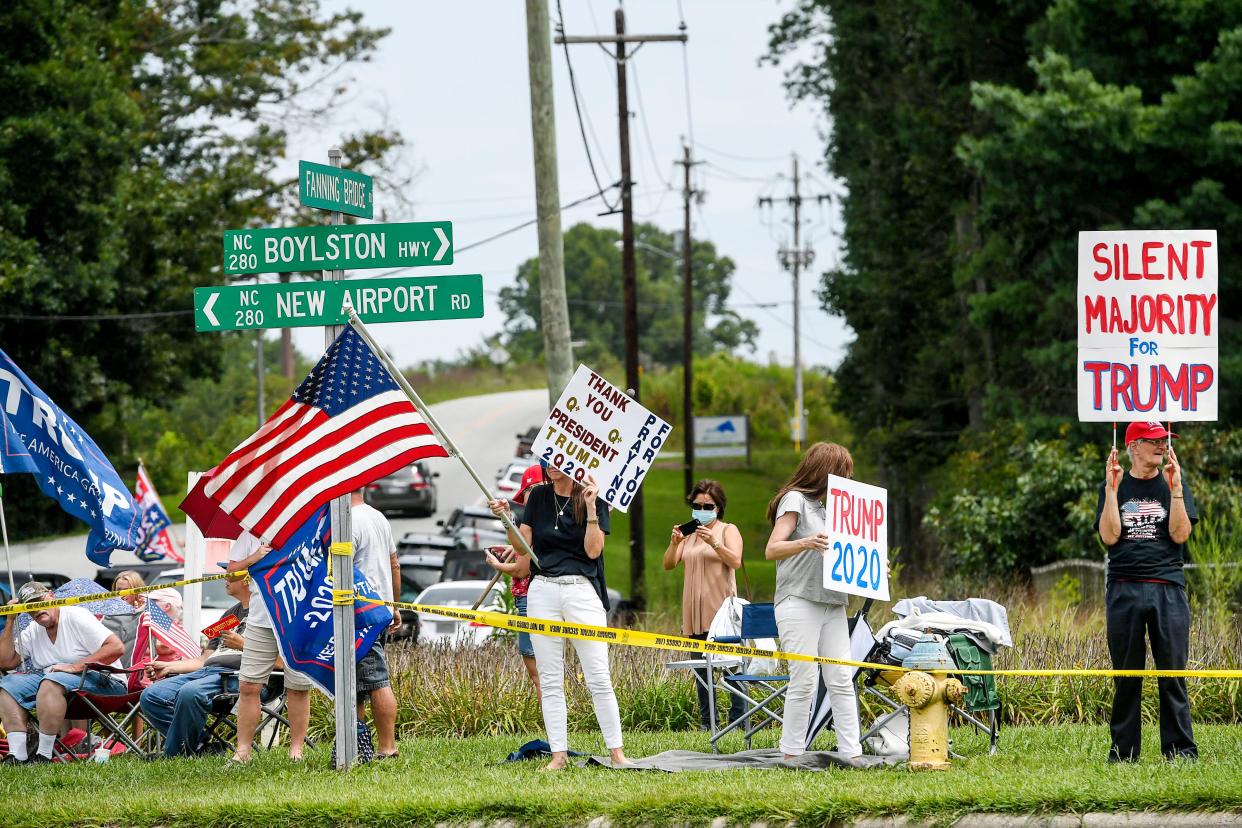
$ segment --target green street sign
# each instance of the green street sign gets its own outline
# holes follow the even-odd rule
[[[373,181],[370,176],[332,166],[305,161],[299,161],[299,198],[302,205],[325,210],[336,211],[368,219],[373,218]]]
[[[223,269],[225,274],[241,274],[448,265],[453,264],[452,223],[448,221],[226,230],[223,241]]]
[[[201,332],[347,324],[349,318],[345,310],[346,297],[364,322],[401,322],[477,318],[484,316],[482,276],[476,274],[433,277],[418,277],[206,287],[194,289],[196,331]]]

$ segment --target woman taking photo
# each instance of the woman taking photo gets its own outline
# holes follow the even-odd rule
[[[609,528],[608,506],[597,497],[598,485],[590,475],[584,487],[559,471],[548,466],[546,470],[549,485],[531,487],[518,530],[540,561],[535,566],[526,555],[519,555],[513,576],[532,575],[527,597],[529,617],[606,626],[601,558]],[[566,768],[568,752],[567,715],[564,687],[564,640],[535,634],[532,638],[541,691],[541,707],[552,755],[547,771]],[[611,680],[606,643],[572,639],[592,700],[597,720],[614,764],[629,764],[623,752],[619,710]],[[498,516],[509,509],[506,500],[490,500],[491,511]],[[522,546],[512,534],[510,539],[519,552]]]
[[[817,442],[808,448],[795,472],[770,501],[767,516],[773,527],[765,551],[766,558],[777,562],[774,604],[781,650],[840,659],[850,659],[850,643],[846,607],[847,595],[823,588],[823,556],[828,546],[825,501],[828,475],[853,477],[853,461],[847,449],[834,443]],[[804,753],[806,732],[817,685],[815,663],[790,661],[790,674],[780,746],[787,760]],[[841,666],[819,665],[829,697],[837,739],[837,753],[847,758],[861,755],[857,701],[850,668]]]
[[[684,569],[682,633],[687,637],[705,641],[712,622],[725,599],[737,595],[735,572],[742,563],[743,540],[737,527],[724,521],[726,498],[723,488],[716,480],[704,479],[695,484],[687,499],[691,507],[691,518],[700,524],[689,535],[683,535],[679,526],[674,526],[670,540],[663,556],[663,568],[671,571],[680,564]],[[695,682],[699,701],[701,728],[710,731],[713,721],[708,692],[704,682],[711,679],[704,670],[699,672],[702,680]],[[742,699],[730,693],[729,723],[741,716],[743,709]]]

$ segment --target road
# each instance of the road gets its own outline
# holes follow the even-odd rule
[[[517,444],[516,434],[543,422],[549,408],[546,389],[537,389],[467,397],[431,405],[432,413],[485,483],[492,484],[499,470],[511,460]],[[93,577],[97,568],[84,554],[86,533],[32,543],[11,544],[13,567],[41,572],[57,572],[73,577]],[[439,472],[437,514],[428,518],[391,518],[394,535],[398,540],[406,531],[437,532],[436,520],[446,516],[458,505],[480,502],[482,494],[458,460],[451,458],[433,458],[427,462],[431,470]],[[138,562],[132,553],[117,551],[112,556],[112,565],[121,566]],[[165,507],[172,507],[179,498],[165,494]],[[184,524],[173,527],[179,537],[184,537]]]

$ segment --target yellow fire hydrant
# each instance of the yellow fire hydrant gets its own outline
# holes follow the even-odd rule
[[[960,705],[966,696],[966,687],[957,679],[947,677],[944,671],[956,670],[956,666],[942,641],[927,631],[901,665],[916,671],[905,673],[892,687],[899,701],[910,709],[910,726],[909,730],[910,758],[909,767],[913,770],[943,770],[949,768],[948,712],[950,704]]]

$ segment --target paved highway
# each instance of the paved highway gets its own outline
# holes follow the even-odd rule
[[[517,445],[517,434],[543,422],[549,408],[546,389],[537,389],[467,397],[431,405],[432,413],[485,483],[490,486],[495,480],[498,471],[512,459]],[[73,577],[93,577],[96,569],[83,552],[87,535],[83,533],[40,542],[11,544],[12,563],[15,568],[44,572],[57,572]],[[398,540],[407,531],[437,532],[436,520],[445,517],[458,505],[479,502],[483,496],[459,461],[453,458],[436,458],[427,462],[432,471],[439,471],[437,514],[429,518],[391,518],[394,535]],[[138,562],[131,552],[115,552],[112,557],[113,565],[121,566]],[[172,508],[181,496],[164,493],[165,507]],[[184,537],[184,525],[173,527],[179,537]]]

